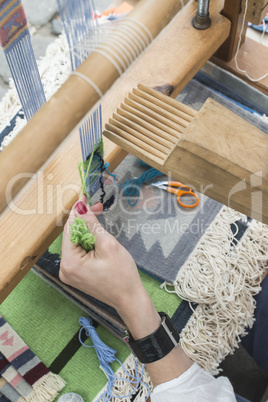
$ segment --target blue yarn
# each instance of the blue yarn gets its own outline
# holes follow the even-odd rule
[[[92,324],[92,320],[90,318],[80,317],[79,322],[81,326],[79,333],[79,340],[82,345],[88,348],[93,348],[94,346],[98,359],[99,359],[100,367],[106,375],[108,379],[107,387],[105,391],[98,399],[99,402],[103,397],[104,402],[108,402],[113,398],[123,399],[133,395],[141,384],[144,385],[147,390],[147,394],[146,401],[150,394],[149,387],[141,380],[143,375],[145,366],[143,364],[141,374],[140,376],[137,370],[138,360],[136,360],[135,367],[135,376],[134,376],[127,372],[120,360],[116,358],[116,350],[111,348],[101,341],[97,333],[95,328]],[[131,382],[129,383],[135,384],[135,388],[127,395],[123,396],[119,396],[112,394],[112,389],[117,379],[121,381]],[[123,378],[116,377],[110,365],[112,363],[116,361],[119,363],[123,370],[129,378],[121,379]],[[82,341],[81,336],[83,330],[85,330],[88,337],[92,339],[93,345],[87,345]]]
[[[157,177],[163,175],[163,173],[153,168],[151,168],[145,172],[138,178],[133,179],[126,181],[123,185],[119,185],[116,181],[116,175],[112,173],[108,170],[109,164],[110,163],[105,163],[104,166],[105,169],[108,174],[113,177],[114,184],[119,188],[122,188],[124,193],[127,197],[128,202],[130,206],[135,206],[137,203],[139,199],[141,190],[141,187],[143,183],[148,183],[150,182]],[[131,203],[131,197],[136,197],[135,201]]]

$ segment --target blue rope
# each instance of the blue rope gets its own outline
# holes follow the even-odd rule
[[[104,399],[104,402],[107,402],[111,400],[111,398],[119,398],[121,399],[129,397],[135,393],[140,385],[143,385],[147,390],[147,394],[146,401],[149,397],[150,393],[149,387],[142,380],[143,375],[145,366],[143,364],[142,369],[140,376],[137,369],[138,362],[137,358],[135,365],[135,375],[128,373],[120,360],[116,358],[116,350],[111,348],[101,341],[97,333],[95,328],[92,324],[92,320],[90,318],[80,317],[79,322],[81,326],[79,333],[79,340],[82,345],[88,348],[95,348],[96,353],[99,360],[100,367],[106,375],[108,379],[107,387],[103,394],[98,398],[98,401]],[[125,381],[135,385],[135,387],[128,395],[124,396],[119,396],[112,394],[112,390],[116,380]],[[116,361],[119,363],[128,378],[124,378],[116,377],[110,365]],[[93,345],[86,345],[82,340],[81,336],[84,329],[86,334],[92,341]]]
[[[142,184],[151,182],[155,178],[160,176],[164,174],[163,173],[153,168],[151,168],[145,172],[138,178],[133,179],[126,181],[123,185],[119,185],[116,181],[116,175],[108,170],[109,164],[110,163],[105,163],[104,166],[105,169],[108,174],[113,177],[114,184],[119,188],[122,188],[125,195],[126,195],[128,202],[130,206],[135,206],[138,202],[140,195]],[[135,197],[135,201],[131,203],[131,197]]]

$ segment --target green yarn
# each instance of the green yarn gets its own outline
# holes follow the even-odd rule
[[[71,231],[71,235],[70,239],[75,245],[79,244],[86,252],[88,252],[94,249],[95,237],[95,236],[91,234],[89,230],[85,221],[79,218],[75,218],[73,224],[70,225]]]
[[[83,194],[86,195],[89,205],[91,205],[89,196],[87,193],[86,188],[90,186],[99,176],[101,172],[100,167],[100,163],[99,158],[96,157],[96,153],[100,155],[101,158],[103,158],[104,152],[104,147],[103,140],[100,140],[95,146],[88,160],[84,162],[80,162],[78,165],[78,168],[81,181],[81,192],[79,200]],[[73,225],[71,225],[71,240],[74,244],[80,244],[83,249],[87,252],[94,248],[95,238],[89,231],[84,221],[78,218],[76,218]],[[53,254],[57,254],[61,259],[62,237],[62,232],[48,248],[49,253]]]
[[[87,226],[85,221],[79,218],[75,218],[73,224],[70,225],[71,231],[71,236],[70,240],[76,245],[79,244],[86,252],[91,251],[94,247],[95,240],[95,236],[91,234]],[[50,246],[48,250],[50,254],[57,254],[61,259],[62,239],[62,232]]]

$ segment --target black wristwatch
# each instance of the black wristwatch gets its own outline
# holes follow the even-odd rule
[[[134,341],[134,340],[128,331],[125,339],[134,354],[139,360],[142,363],[152,363],[161,359],[169,353],[172,349],[178,345],[180,337],[169,316],[163,312],[159,312],[161,319],[161,325],[156,331],[149,335],[141,339]]]

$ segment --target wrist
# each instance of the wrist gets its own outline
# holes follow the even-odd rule
[[[178,346],[180,338],[179,334],[173,324],[170,318],[167,314],[163,312],[159,312],[159,316],[161,317],[161,324],[158,329],[149,335],[143,338],[136,340],[134,340],[131,333],[129,331],[126,340],[131,349],[134,354],[139,360],[140,362],[145,364],[154,363],[166,357],[172,350]]]
[[[125,323],[134,340],[137,340],[145,337],[149,335],[155,331],[160,327],[161,323],[161,319],[152,302],[146,290],[142,287],[140,291],[135,293],[135,298],[128,297],[122,305],[122,308],[118,309],[119,314]]]

